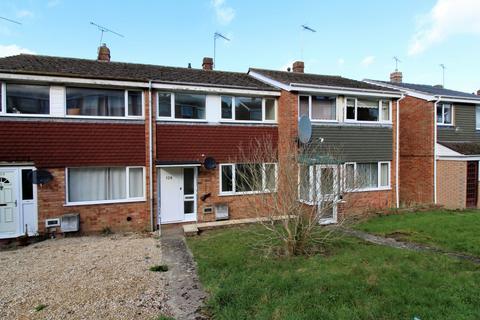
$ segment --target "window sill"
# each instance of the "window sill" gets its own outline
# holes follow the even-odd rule
[[[339,121],[337,120],[322,120],[314,119],[310,119],[312,123],[339,123]]]
[[[65,118],[72,119],[87,119],[106,120],[143,120],[146,119],[142,116],[127,116],[121,117],[123,116],[94,116],[76,115],[65,115]]]
[[[33,117],[38,117],[43,118],[54,117],[50,114],[31,114],[13,113],[1,113],[0,111],[0,116],[11,117],[28,117],[32,118]]]
[[[205,119],[183,119],[171,118],[167,118],[157,117],[157,121],[175,122],[195,122],[206,123],[209,122]]]
[[[265,124],[278,124],[278,122],[276,121],[265,120],[263,121],[252,121],[238,120],[234,120],[222,119],[221,118],[220,123],[233,124],[260,124],[258,125]]]
[[[344,123],[361,124],[385,124],[392,125],[392,121],[366,121],[348,120],[344,120]]]
[[[454,125],[452,124],[447,124],[437,123],[437,126],[446,127],[454,127]]]
[[[134,198],[136,199],[116,200],[96,201],[73,202],[68,202],[62,206],[66,207],[83,206],[98,205],[107,205],[112,204],[131,203],[140,202],[144,202],[147,200],[144,198]]]
[[[366,192],[383,191],[390,191],[393,189],[390,187],[382,187],[380,188],[372,188],[358,189],[350,191],[346,190],[343,192],[348,193],[353,193]]]
[[[252,192],[244,192],[226,193],[219,193],[220,198],[221,197],[236,196],[252,195],[267,194],[277,192],[275,191],[254,191]]]

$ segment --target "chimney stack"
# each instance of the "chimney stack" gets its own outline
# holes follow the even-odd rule
[[[304,73],[304,62],[302,61],[295,61],[293,64],[292,68],[293,72],[300,73]]]
[[[203,60],[202,66],[203,70],[209,71],[213,70],[213,59],[209,57],[204,57]]]
[[[442,84],[438,84],[433,86],[436,88],[443,88],[443,85]]]
[[[397,83],[402,83],[403,79],[403,77],[402,72],[401,72],[397,70],[390,74],[390,82]]]
[[[109,62],[111,57],[110,54],[110,50],[106,45],[104,42],[98,49],[98,56],[97,60],[100,61],[102,61]]]
[[[476,94],[480,96],[480,89],[476,91],[478,92]]]

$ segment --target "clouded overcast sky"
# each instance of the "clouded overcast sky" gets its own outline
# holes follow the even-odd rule
[[[442,80],[441,63],[446,66],[446,87],[471,92],[480,88],[480,0],[473,0],[331,1],[302,1],[206,0],[177,1],[61,0],[1,0],[0,5],[0,16],[20,21],[20,26],[0,19],[0,56],[12,55],[21,52],[84,58],[95,58],[100,39],[100,32],[88,22],[93,21],[126,35],[122,38],[108,33],[103,38],[112,51],[112,60],[178,66],[187,66],[190,61],[193,67],[200,67],[202,58],[213,55],[213,34],[216,30],[231,38],[231,42],[217,41],[217,69],[246,72],[249,66],[283,70],[295,60],[305,60],[306,72],[339,75],[356,79],[368,78],[386,80],[395,67],[393,56],[398,56],[401,61],[399,68],[404,74],[404,82],[439,84]],[[303,23],[318,31],[313,33],[301,29]]]

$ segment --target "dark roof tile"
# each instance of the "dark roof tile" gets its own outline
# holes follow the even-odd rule
[[[383,91],[389,91],[396,92],[396,90],[380,86],[369,84],[365,82],[350,79],[339,76],[324,75],[316,74],[292,72],[272,70],[254,68],[250,68],[250,71],[258,73],[266,77],[284,84],[287,85],[294,83],[302,84],[306,86],[310,85],[343,88]]]
[[[259,90],[276,90],[276,89],[264,83],[257,80],[245,73],[218,71],[207,71],[200,69],[174,67],[132,63],[114,62],[101,62],[94,60],[48,56],[22,54],[0,59],[0,72],[24,74],[49,75],[72,77],[77,77],[112,80],[120,80],[146,82],[153,79],[160,82],[190,84],[208,86],[229,87]]]
[[[467,93],[459,91],[443,88],[442,87],[423,84],[403,83],[398,83],[390,82],[386,81],[372,80],[378,83],[382,83],[393,86],[408,90],[411,90],[423,93],[428,94],[439,96],[446,96],[451,97],[472,99],[476,99],[480,100],[480,96],[471,93]]]
[[[439,143],[450,149],[456,152],[460,153],[464,155],[480,155],[480,143],[470,142],[441,142]]]

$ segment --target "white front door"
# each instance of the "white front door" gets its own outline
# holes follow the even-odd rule
[[[196,220],[196,168],[192,167],[170,167],[168,168],[162,168],[159,170],[160,192],[159,202],[160,214],[160,224],[184,222]]]
[[[3,238],[14,237],[18,236],[19,230],[20,219],[18,203],[18,170],[14,169],[0,169],[0,237]]]

